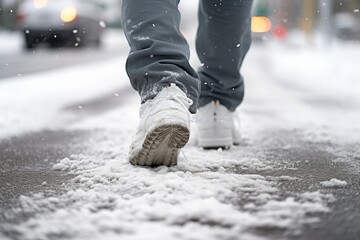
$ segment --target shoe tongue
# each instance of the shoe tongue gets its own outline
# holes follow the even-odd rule
[[[171,85],[162,89],[157,95],[154,99],[147,100],[144,104],[141,105],[140,110],[140,118],[149,106],[149,108],[155,108],[160,105],[162,101],[167,100],[174,100],[172,101],[168,101],[166,105],[169,107],[174,108],[178,108],[179,104],[185,106],[183,107],[189,108],[192,104],[192,100],[188,98],[184,92],[174,84],[171,84]]]
[[[163,97],[167,99],[178,99],[182,101],[183,103],[188,104],[188,100],[186,101],[184,101],[182,100],[189,99],[190,100],[182,90],[174,84],[173,83],[168,87],[164,88],[159,94],[159,97]],[[192,104],[191,102],[190,106]]]

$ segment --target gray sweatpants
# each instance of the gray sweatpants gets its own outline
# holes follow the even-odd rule
[[[170,83],[174,83],[183,90],[194,103],[190,108],[191,113],[195,113],[197,108],[205,105],[213,100],[219,100],[221,104],[225,106],[232,111],[241,104],[244,94],[244,82],[239,70],[251,43],[250,20],[250,13],[252,0],[200,0],[198,17],[199,23],[196,41],[197,53],[202,64],[197,73],[189,64],[190,53],[188,44],[184,37],[179,30],[180,16],[178,9],[179,0],[123,0],[122,9],[122,22],[125,35],[131,48],[126,64],[126,69],[133,88],[139,92],[142,102],[154,98],[159,91]]]

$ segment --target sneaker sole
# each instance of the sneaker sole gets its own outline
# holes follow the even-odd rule
[[[168,125],[163,125],[156,128],[147,134],[141,149],[130,159],[130,163],[134,165],[146,166],[155,167],[162,165],[168,166],[172,166],[177,164],[178,152],[179,149],[185,146],[189,139],[190,135],[189,129],[183,126],[174,124],[166,124]]]

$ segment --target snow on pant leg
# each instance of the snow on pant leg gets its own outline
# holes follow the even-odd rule
[[[250,26],[251,20],[251,13],[252,0],[201,0],[199,8],[199,25],[196,42],[197,53],[203,66],[199,68],[198,72],[201,82],[201,93],[199,101],[199,107],[203,106],[215,99],[219,100],[221,104],[227,107],[230,111],[234,111],[237,106],[242,102],[244,95],[244,83],[240,71],[243,60],[250,46],[251,40],[251,30]]]
[[[179,0],[124,0],[122,4],[122,22],[125,35],[129,43],[131,49],[126,64],[126,69],[132,85],[134,89],[138,91],[141,97],[142,103],[155,97],[157,93],[170,83],[175,83],[182,90],[186,93],[189,98],[193,100],[193,104],[190,108],[191,112],[195,113],[200,91],[200,81],[196,72],[189,64],[189,60],[190,52],[188,44],[179,29],[180,21],[180,13],[178,9]]]

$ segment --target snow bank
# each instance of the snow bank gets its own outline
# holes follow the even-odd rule
[[[73,104],[97,97],[100,98],[105,95],[130,86],[125,73],[124,67],[124,57],[119,57],[115,59],[63,69],[16,79],[2,80],[0,91],[0,97],[5,100],[0,102],[0,108],[1,112],[0,121],[0,138],[8,137],[17,134],[44,129],[49,129],[56,128],[64,124],[70,116],[65,112],[59,113],[65,106]]]
[[[0,51],[2,55],[4,54],[17,53],[22,51],[23,49],[24,44],[23,39],[24,38],[21,32],[17,32],[3,31],[0,30]]]
[[[328,141],[340,143],[346,143],[360,142],[360,127],[358,123],[360,119],[360,88],[358,78],[360,70],[357,66],[357,60],[360,56],[360,47],[356,45],[349,45],[340,42],[332,47],[323,48],[299,46],[295,46],[285,42],[280,43],[270,42],[262,45],[253,45],[243,67],[243,71],[246,81],[246,88],[245,101],[241,108],[242,113],[242,119],[249,123],[252,130],[256,128],[264,130],[276,128],[291,129],[302,129],[302,134],[311,141]],[[248,121],[246,112],[252,114],[252,122]],[[256,119],[256,113],[260,116]]]

